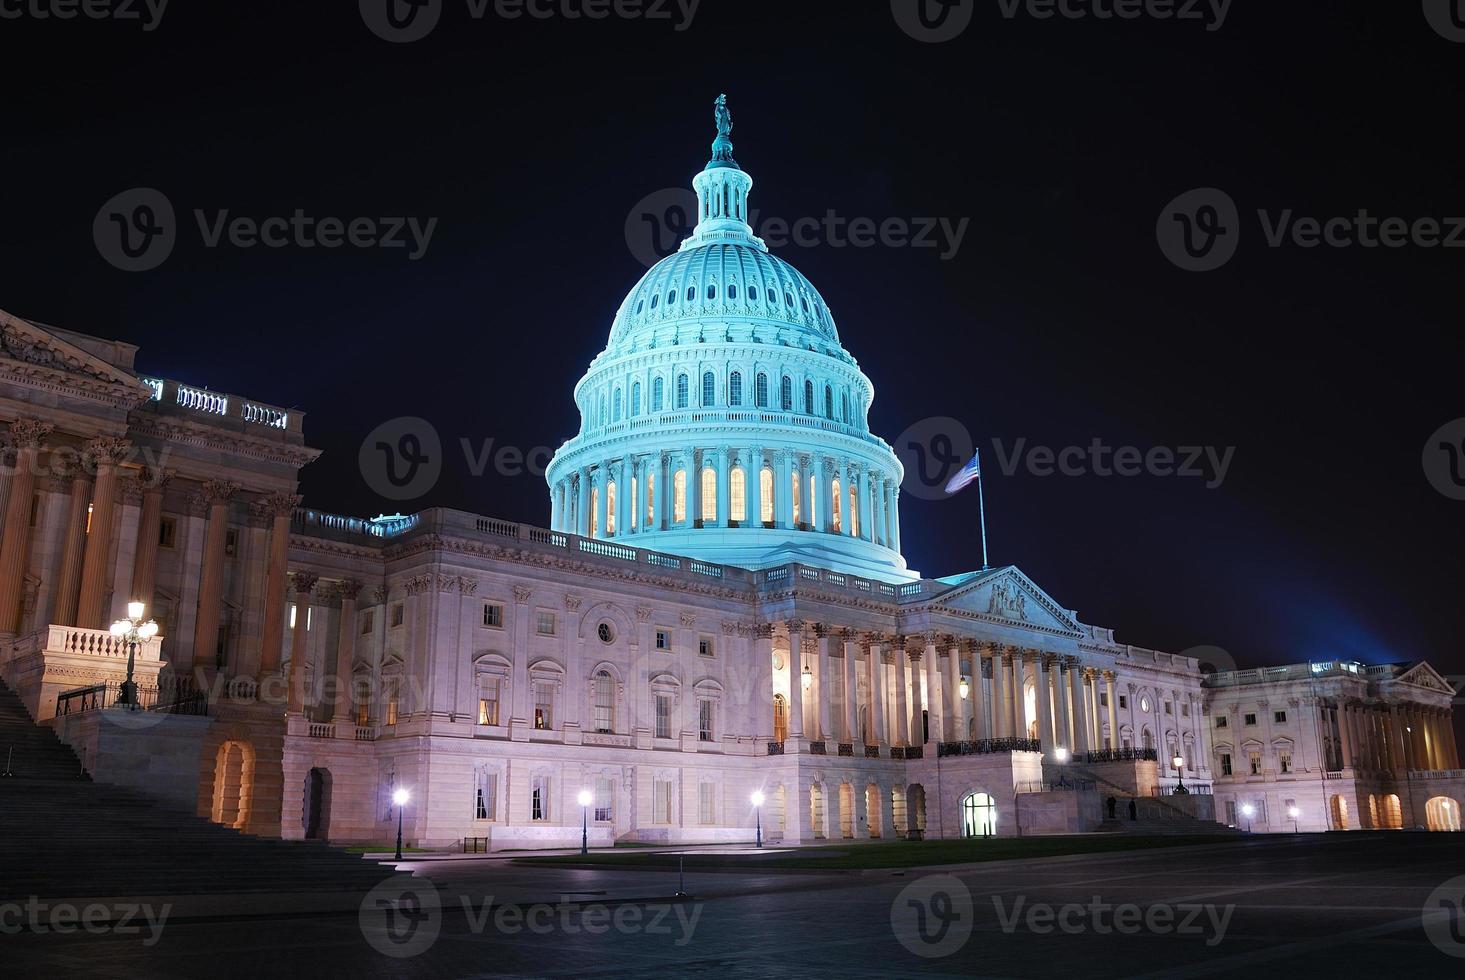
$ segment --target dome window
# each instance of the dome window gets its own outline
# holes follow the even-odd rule
[[[784,301],[786,306],[793,307],[794,305],[794,301],[791,293],[785,292],[784,297]]]
[[[659,412],[663,410],[664,404],[664,378],[658,377],[653,380],[652,403],[652,412]]]
[[[642,384],[638,381],[632,384],[630,407],[629,413],[632,418],[639,416],[641,408],[642,394]]]
[[[612,405],[613,416],[612,421],[617,423],[621,421],[622,411],[622,393],[621,389],[617,388],[614,393]]]
[[[687,374],[682,374],[678,376],[676,384],[676,408],[680,409],[684,409],[688,407],[689,390],[689,380]]]
[[[704,373],[702,380],[702,406],[712,406],[715,401],[715,378],[713,373],[709,371]]]
[[[677,294],[675,290],[670,290],[667,297],[667,305],[672,305],[676,303],[677,299]]]
[[[742,376],[740,372],[735,371],[731,373],[729,381],[729,406],[742,406]]]
[[[803,311],[806,315],[810,313],[808,301],[806,297],[801,297],[801,302]]]
[[[651,299],[651,309],[654,310],[657,308],[659,301],[659,295],[653,295]]]
[[[781,382],[781,409],[786,412],[792,411],[792,383],[790,377],[784,375]]]
[[[640,315],[643,310],[645,302],[643,298],[643,300],[638,301],[635,311],[635,315]]]
[[[832,388],[827,384],[824,392],[825,414],[826,418],[830,419],[834,419],[834,405]]]
[[[756,376],[755,387],[755,401],[756,407],[768,407],[768,379],[766,374],[761,372]]]
[[[715,284],[707,286],[707,298],[709,301],[717,299],[717,288]]]
[[[804,384],[804,398],[803,407],[804,413],[810,415],[814,414],[814,398],[812,381],[806,380]]]
[[[689,303],[695,300],[696,292],[696,286],[688,286],[686,293],[686,299]]]
[[[757,302],[758,298],[758,291],[756,285],[750,285],[748,288],[748,297],[750,302]]]
[[[728,289],[728,300],[737,300],[737,287],[735,283],[730,283]]]

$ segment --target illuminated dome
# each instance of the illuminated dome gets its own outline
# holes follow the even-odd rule
[[[720,97],[712,160],[692,181],[698,197],[698,225],[677,251],[652,267],[628,294],[614,318],[607,345],[574,389],[582,420],[580,433],[561,447],[548,468],[553,529],[721,563],[760,568],[796,561],[883,579],[913,579],[899,552],[898,494],[903,469],[888,444],[867,430],[873,386],[841,344],[828,304],[807,278],[770,252],[746,222],[753,179],[732,159],[731,117]]]

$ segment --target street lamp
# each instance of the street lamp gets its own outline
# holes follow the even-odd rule
[[[1294,822],[1294,833],[1300,833],[1298,822],[1300,815],[1300,808],[1293,806],[1288,808],[1288,815]]]
[[[756,833],[756,848],[762,848],[761,823],[761,807],[765,800],[764,794],[760,791],[754,791],[751,796],[751,801],[755,809]]]
[[[1060,769],[1059,785],[1062,786],[1066,785],[1066,763],[1070,757],[1070,752],[1066,747],[1060,746],[1055,748],[1054,755],[1055,760],[1059,763]]]
[[[398,810],[399,816],[396,845],[395,860],[402,860],[402,845],[403,809],[409,798],[409,792],[404,788],[397,788],[393,793],[392,799]]]
[[[582,808],[582,844],[581,855],[588,855],[588,808],[593,798],[590,790],[581,790],[578,795],[578,801]]]
[[[118,703],[129,705],[130,710],[138,710],[137,687],[134,681],[134,668],[137,643],[148,641],[158,633],[157,623],[151,620],[143,621],[145,607],[142,601],[128,602],[127,611],[128,618],[115,621],[110,627],[110,631],[113,636],[128,643],[128,657],[126,671],[126,678],[120,689]]]
[[[1247,822],[1246,827],[1247,834],[1251,832],[1251,819],[1255,813],[1255,808],[1252,804],[1248,803],[1241,806],[1241,811]]]
[[[969,679],[966,675],[962,675],[958,684],[960,699],[965,700],[969,699],[970,689],[970,683]]]
[[[803,667],[801,675],[801,687],[804,693],[810,692],[813,682],[813,676],[810,668],[807,663]]]
[[[1177,754],[1172,759],[1173,765],[1177,772],[1177,782],[1176,795],[1188,795],[1188,791],[1183,784],[1183,773],[1184,759],[1181,755]]]

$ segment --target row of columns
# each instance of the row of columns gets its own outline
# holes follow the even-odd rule
[[[836,479],[840,488],[838,532],[899,551],[899,484],[854,462],[780,450],[722,448],[624,457],[584,467],[557,483],[551,492],[551,527],[556,530],[602,538],[690,526],[699,520],[711,526],[726,526],[732,518],[748,524],[761,524],[764,513],[762,473],[769,472],[772,496],[768,512],[774,527],[793,530],[801,526],[830,533],[836,532],[832,490]],[[702,502],[702,472],[711,467],[716,486],[715,507],[705,514]],[[742,470],[744,506],[740,517],[732,517],[732,471]],[[849,488],[856,486],[855,514],[850,513]],[[676,474],[683,473],[684,483],[680,502],[676,487]],[[798,477],[798,511],[795,515],[794,475]],[[615,484],[615,503],[611,505],[609,487]]]
[[[1458,750],[1452,731],[1450,714],[1446,709],[1407,703],[1370,705],[1354,701],[1346,701],[1337,706],[1336,713],[1343,767],[1379,772],[1392,772],[1397,778],[1410,770],[1446,770],[1460,768]]]

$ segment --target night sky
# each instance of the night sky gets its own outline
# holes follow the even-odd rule
[[[1463,415],[1458,274],[1465,250],[1268,246],[1259,215],[1437,218],[1465,215],[1460,139],[1465,47],[1436,33],[1416,2],[1235,3],[1218,31],[1199,21],[1004,18],[999,0],[982,0],[960,38],[921,44],[899,28],[886,0],[702,0],[684,31],[674,4],[667,19],[471,18],[466,0],[448,0],[436,30],[417,43],[389,44],[368,31],[354,1],[216,3],[174,0],[154,31],[126,21],[0,19],[6,77],[1,307],[20,316],[139,344],[138,369],[306,411],[307,441],[326,452],[302,474],[307,506],[360,516],[440,505],[546,525],[548,494],[539,475],[472,474],[459,444],[554,448],[579,426],[570,394],[643,269],[625,231],[637,202],[662,189],[687,187],[708,158],[715,95],[729,93],[738,162],[756,178],[751,205],[764,216],[970,221],[958,250],[821,243],[777,250],[818,286],[876,391],[870,427],[889,440],[928,417],[957,418],[983,451],[991,561],[1018,564],[1060,602],[1132,643],[1175,651],[1219,645],[1243,665],[1339,657],[1375,662],[1426,657],[1445,673],[1465,673],[1458,637],[1465,506],[1431,487],[1421,457],[1435,430]],[[438,219],[429,248],[413,261],[405,249],[206,247],[193,210],[262,219],[301,210],[311,216]],[[1088,447],[1096,438],[1109,447],[1235,447],[1223,484],[1173,476],[1039,476],[999,465],[1014,446]],[[357,464],[366,433],[398,415],[428,419],[445,443],[444,476],[424,499],[400,503],[377,497]],[[107,264],[93,240],[93,220],[109,197],[139,186],[160,189],[178,212],[178,246],[158,269],[130,274]],[[1215,272],[1183,272],[1162,253],[1155,231],[1170,200],[1206,186],[1225,190],[1240,209],[1236,257]],[[981,565],[975,494],[935,502],[906,490],[902,550],[925,575],[947,575]]]

